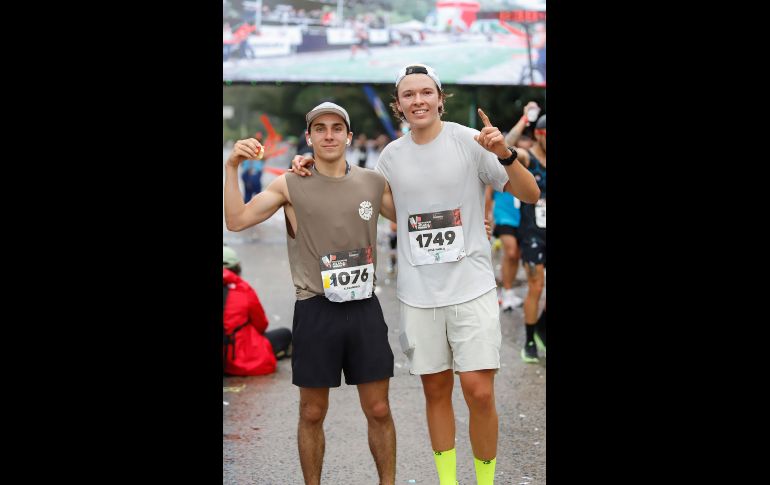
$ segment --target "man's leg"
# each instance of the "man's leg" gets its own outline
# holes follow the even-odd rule
[[[530,263],[525,263],[525,267],[528,280],[528,290],[524,305],[524,311],[525,321],[527,325],[534,325],[538,317],[538,308],[544,285],[544,269],[543,265],[537,265]]]
[[[452,391],[454,383],[451,348],[447,338],[446,313],[444,309],[416,308],[400,302],[401,342],[402,347],[409,360],[409,372],[421,376],[426,403],[426,410],[428,429],[435,463],[441,485],[456,485],[455,440],[455,424],[452,403]],[[495,301],[495,315],[499,315],[499,310]],[[453,307],[451,313],[456,314]],[[436,372],[439,368],[445,370]]]
[[[534,339],[535,326],[537,322],[538,308],[544,285],[544,266],[541,264],[536,264],[529,262],[525,262],[525,268],[527,273],[528,283],[528,291],[524,303],[524,316],[526,335],[525,347],[522,350],[522,359],[526,362],[538,362],[537,348]]]
[[[494,380],[495,370],[460,372],[460,380],[465,400],[469,408],[470,421],[469,426],[469,431],[474,458],[474,464],[478,485],[492,485],[494,481],[498,435],[498,416],[496,410],[494,390]]]
[[[323,424],[328,408],[329,388],[314,388],[300,387],[300,401],[298,435],[298,446],[302,471],[306,485],[319,485],[325,448],[325,438],[323,430]]]
[[[456,305],[455,310],[447,312],[447,338],[452,346],[454,367],[458,373],[463,394],[469,410],[469,428],[478,485],[489,485],[493,483],[497,449],[498,433],[498,419],[495,407],[494,386],[494,377],[496,370],[500,368],[500,352],[502,337],[499,310],[496,304],[495,288],[470,301]]]
[[[515,280],[516,275],[515,271],[518,267],[518,262],[515,258],[517,251],[517,245],[515,237],[509,234],[502,234],[500,237],[503,249],[502,268],[502,281],[504,289],[511,289]]]
[[[426,403],[426,410],[430,439],[434,451],[445,451],[455,447],[455,419],[452,404],[452,394],[454,379],[452,368],[438,373],[421,375]]]
[[[512,283],[515,283],[518,272],[519,266],[519,262],[521,258],[521,249],[517,239],[514,235],[514,244],[515,248],[511,257],[511,267],[513,276],[512,277]]]
[[[439,477],[440,485],[456,485],[455,431],[455,419],[452,404],[452,393],[454,382],[454,377],[452,368],[438,373],[421,375],[426,403],[426,411],[429,433],[434,454],[434,459]]]
[[[498,418],[495,405],[494,384],[495,369],[486,370],[459,372],[461,386],[465,400],[468,406],[470,419],[469,428],[470,439],[474,456],[480,460],[491,460],[496,457],[498,436]]]
[[[510,310],[521,305],[523,300],[514,294],[513,287],[518,269],[519,250],[516,238],[510,234],[501,234],[500,238],[503,248],[503,255],[501,264],[502,268],[502,277],[503,289],[502,293],[503,299],[502,306],[503,310]]]
[[[546,327],[546,306],[544,305],[543,311],[542,311],[538,320],[535,327],[535,333],[534,337],[539,350],[545,352],[546,344],[546,334],[547,336]]]
[[[370,450],[375,462],[380,480],[380,485],[393,485],[395,481],[396,457],[396,438],[395,429],[389,405],[388,397],[389,379],[384,379],[377,381],[357,385],[361,407],[367,419],[368,425],[368,439]]]

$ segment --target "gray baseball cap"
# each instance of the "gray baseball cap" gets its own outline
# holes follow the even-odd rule
[[[313,120],[319,116],[325,114],[336,114],[342,117],[346,124],[348,131],[351,131],[350,124],[350,119],[346,110],[337,104],[329,102],[324,102],[315,107],[306,115],[307,129],[309,132],[309,128]]]

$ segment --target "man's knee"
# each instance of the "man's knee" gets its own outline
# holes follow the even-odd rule
[[[469,407],[480,408],[487,408],[494,407],[494,394],[492,389],[490,386],[481,385],[472,386],[463,392]]]
[[[518,253],[517,246],[515,242],[513,242],[513,243],[505,245],[504,248],[504,252],[506,259],[514,261],[518,259]]]
[[[544,281],[540,278],[530,278],[528,281],[528,288],[530,293],[533,294],[539,295],[542,291],[544,287]]]
[[[426,400],[430,401],[451,400],[451,397],[454,381],[453,375],[449,374],[448,378],[445,376],[437,376],[423,379],[423,389]]]
[[[301,422],[310,425],[318,425],[323,423],[328,407],[317,403],[301,403],[299,415]]]
[[[387,420],[390,416],[390,409],[389,404],[387,399],[386,399],[376,401],[365,406],[363,410],[365,414],[368,419],[372,419],[376,421],[383,421]]]
[[[525,262],[525,268],[527,275],[529,289],[532,291],[541,291],[544,286],[544,278],[542,266],[531,262]]]

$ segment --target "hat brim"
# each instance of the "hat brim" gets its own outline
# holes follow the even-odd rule
[[[333,108],[324,108],[319,110],[312,112],[312,117],[306,117],[307,125],[308,130],[313,121],[323,114],[335,114],[341,117],[343,121],[346,125],[350,132],[350,127],[348,121],[345,116],[343,112]]]

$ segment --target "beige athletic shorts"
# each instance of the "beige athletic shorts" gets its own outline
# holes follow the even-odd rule
[[[460,304],[434,308],[416,308],[400,302],[400,344],[409,361],[410,373],[416,375],[437,373],[452,368],[454,373],[486,369],[499,369],[500,365],[501,332],[496,288],[479,297]]]

